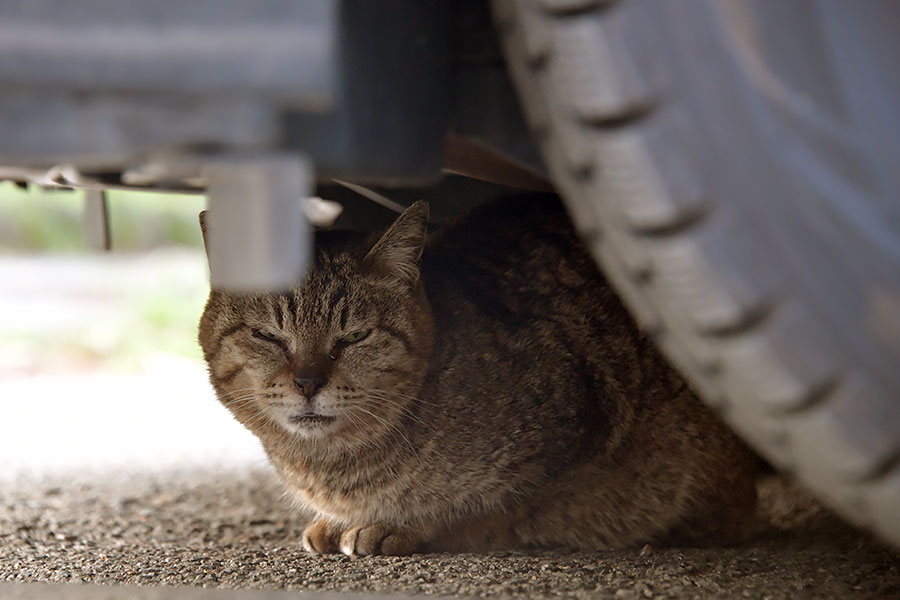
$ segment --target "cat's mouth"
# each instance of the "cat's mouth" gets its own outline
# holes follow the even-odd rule
[[[294,424],[309,427],[321,426],[329,424],[335,421],[336,417],[332,416],[322,415],[315,413],[304,413],[289,417],[290,422]]]

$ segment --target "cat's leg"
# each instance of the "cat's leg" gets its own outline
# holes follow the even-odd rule
[[[436,552],[487,552],[495,550],[518,550],[527,547],[516,537],[514,525],[516,520],[522,518],[514,508],[498,512],[482,514],[473,514],[448,523],[442,523],[433,534],[430,549]]]
[[[309,552],[317,554],[337,553],[340,549],[341,528],[338,526],[324,519],[317,519],[310,523],[303,532],[302,541],[304,548]]]
[[[377,524],[353,526],[345,530],[340,538],[340,551],[349,556],[388,555],[406,555],[422,550],[425,540],[413,530]]]

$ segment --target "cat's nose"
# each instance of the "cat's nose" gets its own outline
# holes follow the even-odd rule
[[[300,393],[308,399],[311,399],[324,385],[326,380],[318,378],[307,378],[295,377],[294,381]]]

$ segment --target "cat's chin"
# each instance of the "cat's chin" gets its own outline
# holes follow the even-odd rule
[[[286,417],[279,420],[282,427],[290,433],[298,436],[304,439],[321,439],[326,437],[335,432],[339,426],[337,417],[326,415],[308,413],[306,414],[297,414]]]

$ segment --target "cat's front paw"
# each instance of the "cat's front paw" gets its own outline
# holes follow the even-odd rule
[[[302,538],[303,547],[309,552],[317,554],[337,553],[340,548],[339,544],[341,537],[341,532],[339,528],[324,520],[315,520],[307,526],[303,533]]]
[[[422,539],[409,530],[394,528],[378,524],[352,526],[340,536],[340,552],[352,557],[375,555],[405,555],[413,553],[420,549],[422,545]]]

